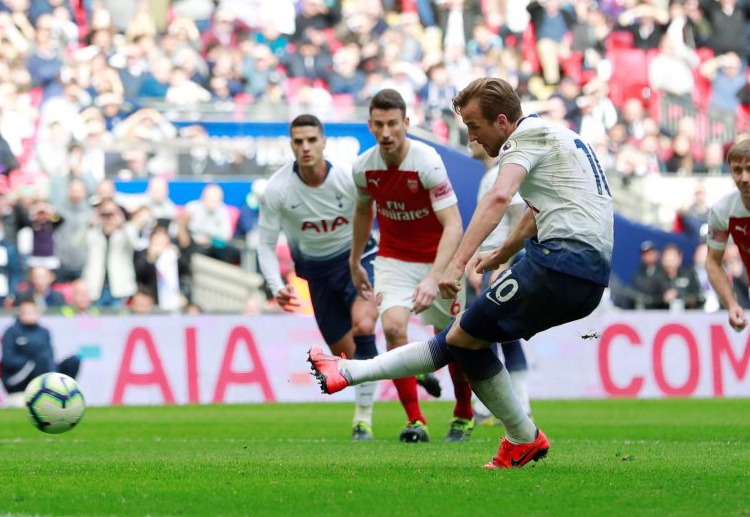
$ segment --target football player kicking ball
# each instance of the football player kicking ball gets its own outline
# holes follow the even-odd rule
[[[360,297],[352,284],[348,262],[352,237],[352,226],[349,219],[354,207],[356,192],[350,166],[328,162],[323,155],[326,143],[321,121],[313,115],[299,115],[290,125],[291,147],[296,160],[282,167],[271,176],[262,197],[259,216],[260,238],[258,251],[260,267],[276,300],[284,310],[293,311],[299,304],[293,287],[283,282],[275,249],[279,234],[283,230],[288,239],[297,276],[308,280],[315,319],[322,334],[333,354],[367,360],[378,355],[374,333],[377,311],[374,302]],[[355,394],[355,411],[352,438],[356,440],[372,440],[372,409],[376,383],[366,382],[358,385]],[[372,261],[377,250],[374,239],[369,238],[362,257],[362,266],[368,275],[372,275]]]
[[[737,188],[717,201],[712,207],[708,215],[709,232],[707,241],[708,251],[706,262],[706,268],[711,285],[719,297],[723,307],[728,311],[728,321],[731,327],[739,332],[747,326],[747,319],[743,309],[737,300],[731,284],[723,266],[724,253],[730,236],[737,245],[741,258],[746,270],[750,270],[750,210],[750,139],[744,139],[732,145],[727,154],[727,160],[731,175]]]
[[[455,254],[442,275],[439,285],[442,297],[453,297],[459,288],[464,269],[476,250],[501,220],[517,190],[530,207],[502,247],[478,255],[471,265],[479,273],[495,269],[525,246],[525,256],[505,271],[461,314],[450,328],[428,341],[411,343],[367,361],[349,361],[325,355],[319,348],[311,347],[308,358],[324,392],[331,393],[361,382],[411,375],[437,369],[452,361],[460,363],[475,393],[506,429],[497,453],[485,468],[517,468],[547,455],[550,443],[525,412],[513,390],[507,371],[491,348],[491,343],[530,337],[546,329],[583,318],[598,306],[609,278],[613,241],[613,207],[609,188],[596,156],[574,131],[535,116],[522,117],[520,100],[507,81],[495,78],[475,79],[453,99],[454,108],[468,128],[469,140],[479,142],[491,156],[500,156],[500,173],[488,194],[481,200]]]

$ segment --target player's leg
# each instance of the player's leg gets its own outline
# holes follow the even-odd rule
[[[467,441],[470,437],[474,427],[473,411],[471,402],[472,392],[470,383],[459,364],[451,362],[448,367],[454,389],[456,402],[454,406],[453,416],[445,441],[452,442]],[[454,316],[461,312],[465,306],[466,294],[465,290],[461,290],[453,300],[438,297],[428,309],[420,313],[420,317],[425,324],[430,324],[434,326],[436,335],[451,324]]]
[[[407,415],[407,426],[401,436],[403,441],[427,441],[428,437],[424,428],[427,424],[419,403],[416,379],[413,374],[405,376],[394,376],[393,381],[401,403]],[[394,305],[381,314],[381,320],[388,351],[395,350],[405,345],[408,341],[407,329],[411,312],[408,308]]]
[[[531,410],[528,386],[528,365],[523,347],[520,340],[512,340],[512,341],[501,343],[500,347],[502,351],[505,366],[507,369],[515,392],[528,415],[531,416]]]
[[[355,351],[354,358],[359,360],[372,358],[378,355],[374,331],[377,317],[377,308],[372,300],[366,300],[357,296],[351,307],[353,340],[355,344]],[[358,440],[371,440],[373,436],[371,428],[374,399],[377,386],[376,382],[366,382],[355,387],[355,409],[353,437]]]

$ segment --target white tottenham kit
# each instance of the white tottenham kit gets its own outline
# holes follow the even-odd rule
[[[262,198],[259,222],[260,232],[259,258],[261,269],[268,282],[271,292],[275,293],[284,286],[275,250],[280,231],[285,233],[295,261],[304,260],[323,261],[349,252],[352,239],[351,220],[355,205],[356,193],[350,165],[328,163],[329,171],[324,183],[317,187],[307,186],[296,173],[296,163],[292,162],[279,169],[271,176]]]

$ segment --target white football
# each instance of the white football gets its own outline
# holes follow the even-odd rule
[[[46,433],[59,434],[68,431],[77,425],[82,418],[85,408],[85,401],[76,381],[72,378],[61,373],[51,372],[36,377],[29,383],[25,391],[25,404],[27,408],[29,421],[38,429]]]

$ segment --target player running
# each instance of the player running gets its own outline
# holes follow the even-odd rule
[[[285,311],[293,311],[299,304],[293,287],[282,280],[275,248],[281,230],[288,238],[297,276],[308,280],[313,309],[318,326],[333,354],[367,360],[377,355],[374,331],[377,313],[374,302],[359,296],[351,281],[348,262],[352,237],[351,215],[354,207],[356,193],[350,166],[327,161],[323,155],[326,144],[322,123],[314,116],[305,114],[295,118],[290,125],[291,147],[296,160],[284,166],[271,176],[262,197],[259,217],[260,239],[258,251],[260,267],[277,302]],[[355,410],[352,436],[353,440],[372,440],[372,409],[376,384],[371,381],[358,385],[355,394]],[[365,275],[371,277],[373,260],[377,251],[374,238],[367,236],[361,263]]]
[[[407,138],[409,123],[403,98],[396,90],[385,89],[375,95],[370,104],[369,128],[378,143],[359,157],[353,165],[354,178],[358,191],[353,224],[353,241],[350,262],[353,282],[363,297],[376,300],[389,351],[408,343],[408,323],[412,313],[417,313],[425,324],[433,326],[437,333],[445,328],[464,307],[465,291],[461,288],[448,299],[438,297],[438,279],[457,247],[462,233],[462,224],[456,197],[441,158],[433,148],[421,142]],[[449,368],[455,391],[456,403],[446,441],[456,442],[468,440],[474,427],[470,385],[458,366],[450,363]],[[399,439],[406,442],[425,442],[429,440],[426,420],[420,408],[417,391],[417,379],[412,375],[394,378],[394,383],[409,420]],[[374,289],[364,268],[359,265],[376,213],[380,231],[380,248],[375,263],[375,282]]]

